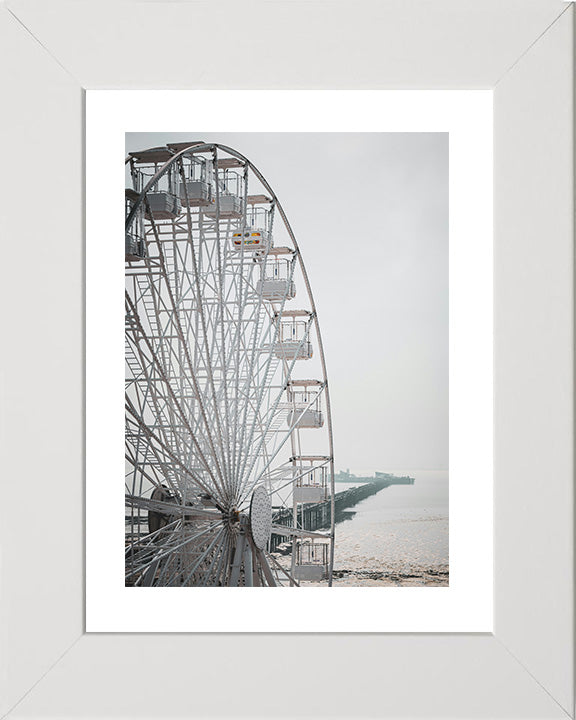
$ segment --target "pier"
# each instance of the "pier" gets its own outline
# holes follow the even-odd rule
[[[400,477],[383,473],[377,473],[373,478],[369,478],[367,483],[336,493],[334,498],[336,524],[346,518],[345,510],[385,488],[391,485],[406,484],[414,484],[414,478],[406,476]],[[330,499],[320,503],[311,503],[303,504],[298,507],[298,527],[305,527],[310,530],[328,529],[330,525]],[[293,526],[292,519],[292,509],[286,508],[274,513],[273,522],[277,525]],[[290,537],[273,534],[270,540],[270,551],[274,552],[280,544],[290,541]],[[357,478],[362,481],[365,478]]]

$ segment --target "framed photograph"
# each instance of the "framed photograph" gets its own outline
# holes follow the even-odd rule
[[[175,715],[209,716],[477,717],[573,717],[573,123],[574,7],[560,1],[472,3],[363,3],[353,15],[345,3],[224,5],[226,20],[216,19],[216,7],[195,3],[79,3],[12,0],[0,8],[4,95],[7,100],[3,232],[6,267],[4,311],[7,348],[2,364],[2,452],[7,502],[2,531],[2,713],[8,717]],[[377,470],[370,482],[392,483],[406,466],[362,467],[356,456],[331,470],[325,498],[298,507],[297,494],[324,487],[321,460],[304,471],[302,458],[338,458],[338,447],[290,454],[276,466],[250,455],[257,470],[244,485],[219,475],[211,481],[194,466],[172,473],[167,488],[154,480],[153,463],[134,455],[123,499],[117,477],[124,459],[124,412],[119,404],[124,376],[123,317],[116,311],[125,272],[119,245],[124,189],[133,183],[132,220],[140,212],[151,239],[147,267],[162,260],[160,229],[167,224],[154,204],[173,196],[190,224],[181,232],[206,260],[219,241],[223,197],[236,196],[217,163],[243,159],[251,199],[252,230],[263,233],[264,254],[225,237],[229,265],[272,307],[270,280],[296,283],[293,302],[317,324],[294,341],[297,352],[314,343],[309,375],[285,374],[269,409],[284,401],[283,435],[306,417],[322,435],[332,426],[324,392],[329,378],[333,420],[351,406],[341,384],[340,347],[362,362],[362,306],[368,297],[351,280],[361,252],[361,275],[378,288],[378,261],[378,238],[378,191],[383,179],[372,175],[379,152],[391,158],[393,141],[409,173],[411,152],[419,163],[436,141],[437,168],[449,167],[450,246],[438,265],[449,263],[450,575],[445,586],[389,587],[381,578],[343,583],[346,567],[333,561],[333,500],[340,482]],[[144,545],[155,532],[169,549],[203,533],[206,522],[215,548],[225,525],[235,537],[228,554],[193,544],[194,560],[148,563]],[[288,367],[282,323],[307,321],[275,308],[269,337],[257,342]],[[154,421],[137,394],[131,424],[147,437],[176,406],[164,379],[164,405]],[[189,200],[202,168],[214,177],[216,217]],[[138,153],[155,147],[181,159],[150,177]],[[331,207],[329,189],[339,183],[333,156],[342,156],[342,183],[362,196]],[[267,276],[269,262],[297,255],[303,260],[297,275]],[[280,672],[295,674],[297,696],[292,702],[279,696]],[[367,457],[379,432],[363,439],[347,426],[350,445]],[[161,466],[180,462],[172,439],[162,432]],[[235,482],[244,501],[237,510],[220,502]],[[412,203],[431,202],[439,175]],[[147,680],[151,660],[162,670],[162,682]],[[135,244],[128,265],[138,269],[136,225],[130,225]],[[182,491],[185,471],[203,492]],[[384,401],[381,378],[371,381],[375,401]],[[373,415],[365,426],[386,429],[386,417]],[[198,386],[189,402],[210,407]],[[148,303],[146,293],[128,293],[134,306]],[[312,518],[325,501],[329,520]],[[204,277],[205,287],[217,287],[222,276]],[[282,500],[288,463],[291,496]],[[152,310],[143,336],[153,341]],[[284,584],[285,590],[234,585]],[[374,235],[361,229],[364,217],[375,227]],[[271,393],[277,380],[267,380],[261,393]],[[278,212],[271,240],[270,211]],[[340,296],[330,301],[332,277]],[[347,289],[354,309],[345,315]],[[371,331],[376,317],[363,310]],[[333,257],[347,259],[344,273]]]
[[[87,631],[119,631],[485,631],[492,627],[492,359],[492,207],[491,93],[239,92],[87,93]],[[126,267],[126,311],[118,312],[125,272],[111,272],[109,259],[120,241],[101,237],[101,227],[117,224],[113,195],[132,182],[130,208],[154,174],[161,173],[144,196],[180,204],[173,211],[146,209],[127,226],[130,243],[141,242],[147,251],[131,248]],[[176,115],[184,117],[203,107],[203,123],[218,128],[229,107],[264,107],[270,109],[258,124],[248,117],[241,133],[204,133],[205,141],[188,152],[182,135],[155,132]],[[362,530],[359,517],[347,522],[358,495],[401,481],[401,511],[384,519],[393,489],[381,495],[371,511],[380,522]],[[255,492],[270,497],[267,539],[258,548],[252,517]],[[333,471],[333,460],[361,470],[395,455],[406,460],[386,467],[406,470],[371,477]],[[439,588],[435,575],[448,565],[448,409],[450,416],[451,585]],[[247,584],[306,587],[306,593],[279,593],[272,604],[264,591],[220,588]],[[160,514],[170,527],[157,528],[158,497],[183,505],[186,522]],[[126,449],[123,436],[124,412],[117,400],[126,328]],[[127,184],[122,165],[111,183],[109,167],[124,141],[131,173]],[[148,133],[124,133],[145,114]],[[216,192],[239,203],[220,212]],[[267,163],[280,191],[270,186],[261,169]],[[244,521],[250,574],[241,553]],[[305,118],[301,124],[284,125],[290,111]],[[232,594],[241,617],[226,617]],[[99,283],[106,272],[110,288],[104,301]],[[117,481],[126,455],[126,489]],[[324,585],[338,590],[328,604]],[[238,479],[227,481],[229,468],[237,468]],[[187,199],[188,184],[191,190],[207,197]],[[323,612],[307,614],[310,602]],[[101,517],[111,516],[103,535]],[[473,470],[465,461],[477,456]],[[173,592],[183,585],[194,592]],[[184,612],[191,601],[197,612]]]

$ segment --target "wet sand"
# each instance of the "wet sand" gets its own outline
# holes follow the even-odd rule
[[[422,587],[426,586],[435,587],[447,587],[449,583],[449,570],[447,564],[433,567],[411,567],[394,570],[390,569],[381,571],[371,570],[349,570],[345,569],[335,570],[333,574],[333,587],[340,587]]]

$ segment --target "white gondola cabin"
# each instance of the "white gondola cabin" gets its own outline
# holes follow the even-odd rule
[[[239,231],[232,234],[232,247],[238,252],[264,252],[270,249],[272,242],[270,234],[266,230],[259,228],[248,228],[241,232]]]
[[[175,166],[171,168],[163,175],[149,188],[143,201],[143,210],[147,219],[161,220],[174,219],[180,214],[181,204],[178,195],[178,184]],[[139,193],[145,189],[148,183],[157,172],[163,163],[170,159],[173,155],[172,151],[164,147],[129,153],[132,159],[131,164],[135,190]]]
[[[180,183],[180,200],[184,206],[197,207],[207,206],[213,203],[213,191],[212,187],[208,182],[201,180],[188,180],[184,183]]]
[[[329,555],[329,548],[326,542],[311,540],[299,540],[296,544],[296,562],[294,570],[295,578],[299,580],[310,581],[320,581],[326,578],[328,573]]]
[[[295,311],[283,311],[282,318],[279,322],[279,337],[275,347],[275,354],[277,358],[286,360],[301,359],[310,359],[313,355],[313,349],[312,344],[309,339],[310,313],[306,311],[293,310]],[[307,317],[307,320],[303,320],[302,317]]]
[[[324,425],[324,420],[322,412],[318,410],[308,409],[302,410],[293,410],[288,415],[287,422],[289,426],[293,426],[298,429],[310,428],[320,428]]]
[[[245,188],[243,164],[239,159],[218,157],[211,166],[214,173],[214,190],[211,204],[204,211],[207,217],[217,219],[238,219],[244,216],[244,206]]]
[[[280,302],[294,298],[296,293],[295,284],[292,278],[292,265],[289,260],[276,257],[267,262],[263,268],[261,278],[258,282],[256,288],[258,293],[266,300],[273,302]]]
[[[293,490],[293,498],[295,503],[318,503],[325,502],[329,497],[327,481],[327,464],[317,465],[313,463],[309,466],[294,459],[295,480]]]
[[[147,219],[151,217],[155,219],[174,219],[180,214],[181,206],[179,198],[170,192],[166,191],[147,192],[143,202]]]
[[[218,201],[214,198],[212,203],[203,210],[207,216],[214,219],[218,218],[223,219],[236,219],[242,217],[243,213],[242,200],[239,196],[228,194],[220,194]]]
[[[288,395],[288,401],[292,408],[288,414],[287,419],[287,424],[295,429],[303,429],[305,428],[316,429],[323,427],[324,423],[324,419],[321,407],[321,395],[323,388],[322,382],[315,380],[296,380],[290,382],[287,389]]]
[[[180,175],[179,190],[179,195],[182,205],[190,207],[204,207],[212,205],[215,199],[214,176],[212,162],[211,158],[205,158],[201,156],[186,157],[187,162],[183,164],[182,172],[184,181]],[[179,145],[185,146],[185,143],[171,145],[175,151],[179,151]]]

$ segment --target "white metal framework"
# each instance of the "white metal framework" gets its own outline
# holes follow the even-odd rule
[[[126,541],[126,585],[137,586],[296,586],[310,581],[331,584],[334,548],[334,472],[329,393],[317,314],[300,251],[281,205],[260,172],[240,153],[224,145],[188,142],[131,153],[127,161],[132,187],[126,190]]]

